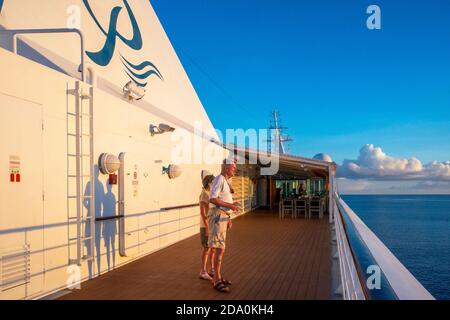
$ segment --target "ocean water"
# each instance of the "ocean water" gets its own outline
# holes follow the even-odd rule
[[[366,224],[385,244],[393,253],[436,299],[450,299],[450,195],[342,195],[343,199]]]

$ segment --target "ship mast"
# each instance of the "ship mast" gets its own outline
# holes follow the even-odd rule
[[[287,129],[288,128],[281,125],[280,115],[278,111],[273,111],[271,114],[273,118],[271,121],[271,124],[269,128],[271,131],[271,138],[267,141],[269,142],[268,146],[268,150],[270,153],[272,144],[276,150],[273,150],[274,153],[285,154],[286,150],[283,142],[288,142],[293,140],[287,135],[284,135],[282,132],[283,129]]]

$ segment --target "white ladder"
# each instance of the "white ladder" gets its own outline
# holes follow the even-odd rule
[[[93,87],[89,87],[88,94],[84,93],[81,83],[77,81],[74,89],[67,90],[67,94],[75,97],[75,107],[74,111],[67,109],[67,141],[68,145],[67,154],[67,198],[68,230],[69,264],[74,264],[81,266],[82,262],[87,260],[94,261],[95,231],[95,192],[93,148]],[[83,190],[88,178],[89,184],[89,191],[86,195]],[[83,215],[83,205],[87,210],[87,214]],[[89,101],[88,109],[83,107],[87,104],[83,101]],[[69,146],[75,146],[75,150],[69,150]],[[87,247],[87,253],[84,253],[84,247]],[[86,123],[88,127],[88,132],[85,131]],[[89,164],[86,169],[86,159]],[[74,130],[70,130],[74,123]],[[85,226],[85,231],[83,234],[83,226]],[[77,226],[74,231],[73,225]],[[75,252],[72,250],[75,245]],[[72,190],[74,185],[76,190]]]

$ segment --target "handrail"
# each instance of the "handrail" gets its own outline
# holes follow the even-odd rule
[[[197,203],[192,204],[183,205],[168,207],[162,208],[159,210],[163,211],[167,211],[181,209],[185,208],[196,207],[200,205]]]
[[[381,270],[382,283],[384,284],[384,291],[380,297],[376,292],[366,291],[370,298],[382,298],[389,295],[390,288],[397,298],[403,300],[434,300],[434,298],[397,258],[392,253],[383,243],[364,223],[336,192],[334,196],[338,210],[337,217],[344,222],[347,227],[346,234],[349,240],[350,247],[355,256],[355,263],[361,267],[363,263],[367,264],[367,261],[361,261],[361,252],[364,254],[366,250],[369,254],[362,259],[372,260]],[[360,285],[365,288],[365,282]]]
[[[360,281],[354,257],[352,253],[345,229],[343,223],[341,214],[339,212],[335,201],[333,201],[333,205],[335,229],[337,253],[339,260],[340,282],[340,286],[342,293],[343,300],[365,300],[366,296],[365,292]]]
[[[98,222],[112,220],[121,219],[119,218],[124,218],[124,215],[113,215],[115,216],[111,216],[95,218],[95,221]]]
[[[81,72],[81,81],[85,82],[84,69],[84,39],[83,35],[81,31],[77,29],[63,28],[51,28],[49,29],[0,29],[0,33],[4,33],[12,35],[13,45],[13,52],[17,55],[17,40],[16,35],[21,34],[39,34],[62,33],[75,33],[79,35],[80,39],[80,44],[81,48],[80,59],[81,63],[79,69],[80,74]]]
[[[353,224],[349,219],[347,215],[343,214],[339,202],[337,205],[338,208],[337,215],[342,226],[344,237],[346,238],[351,258],[355,269],[354,276],[359,283],[366,299],[375,300],[397,300],[398,298],[383,272],[379,266],[368,248],[357,232]],[[367,283],[369,276],[372,276],[372,272],[374,272],[374,267],[378,273],[373,275],[378,278],[379,284],[378,288],[369,289]]]

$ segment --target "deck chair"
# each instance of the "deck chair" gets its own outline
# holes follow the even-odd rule
[[[281,203],[282,203],[281,208],[281,213],[280,218],[284,218],[286,214],[290,214],[292,218],[294,214],[294,207],[293,200],[282,200]]]
[[[298,214],[299,215],[304,214],[305,220],[306,218],[308,213],[307,208],[307,200],[305,199],[297,199],[295,200],[294,201],[294,218],[296,218]]]
[[[324,217],[323,216],[323,210],[322,201],[320,197],[312,197],[310,201],[309,210],[309,218],[310,218],[314,215],[316,215],[320,218]]]

